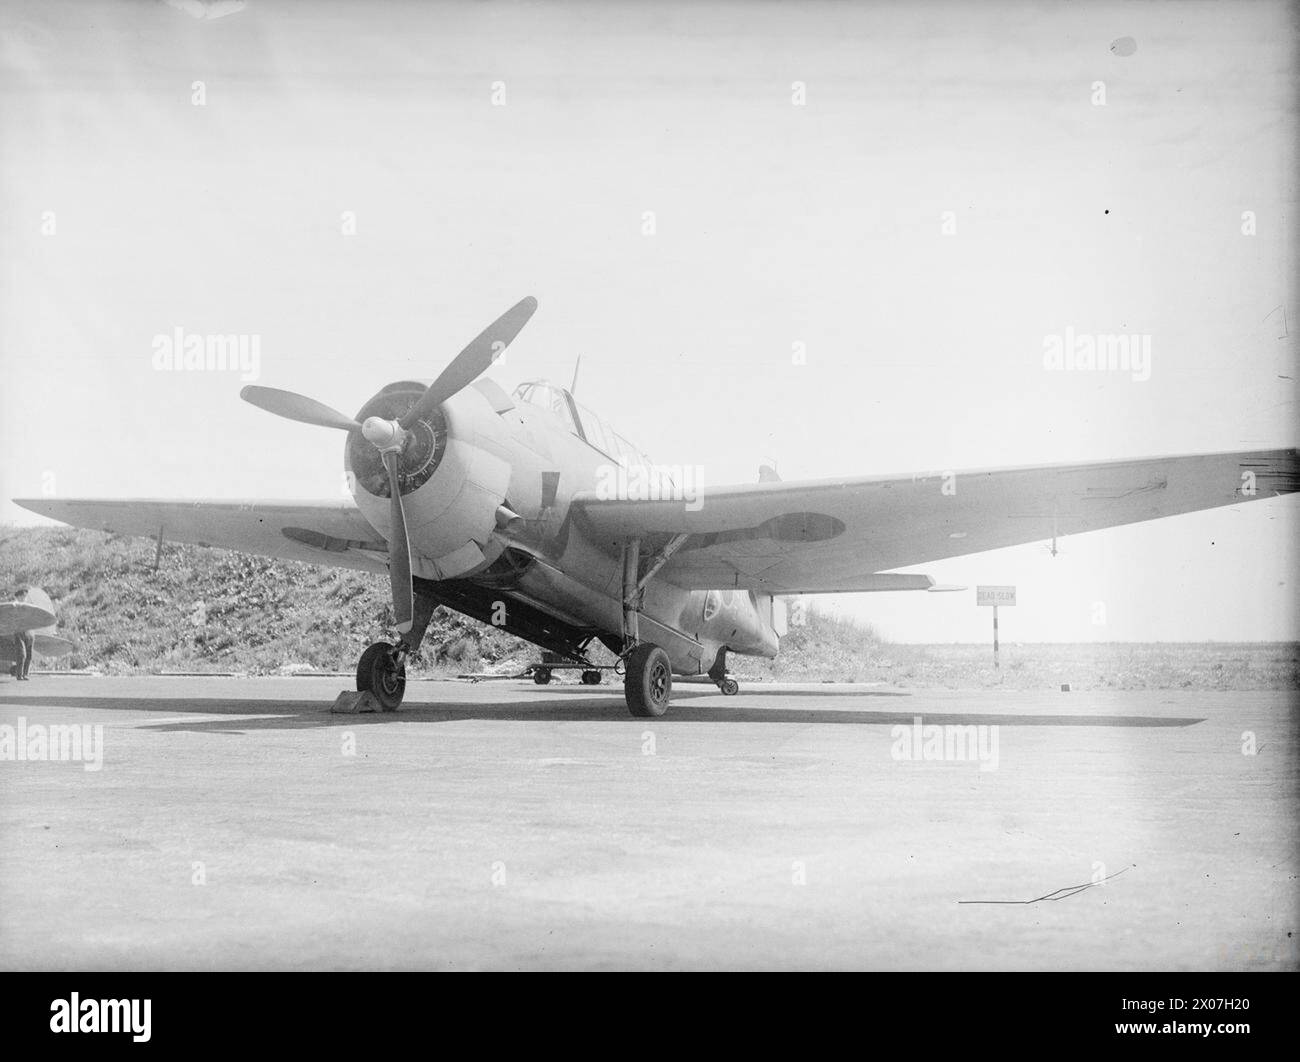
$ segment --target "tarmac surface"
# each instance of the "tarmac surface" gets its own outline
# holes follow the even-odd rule
[[[397,714],[344,716],[327,711],[344,679],[109,678],[37,676],[28,684],[0,678],[0,969],[1293,969],[1297,967],[1297,698],[1292,692],[916,692],[871,686],[751,685],[729,699],[708,686],[678,685],[668,715],[653,721],[629,717],[619,687],[413,681]],[[79,762],[53,757],[49,726],[91,727]]]

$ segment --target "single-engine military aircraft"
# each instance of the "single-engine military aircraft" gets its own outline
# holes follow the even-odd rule
[[[41,588],[32,586],[26,589],[21,599],[0,603],[0,665],[8,665],[8,672],[18,678],[26,678],[25,670],[20,673],[20,668],[30,667],[30,654],[56,658],[71,652],[74,647],[71,642],[55,633],[56,618],[54,606],[50,598]],[[15,636],[28,635],[29,650],[21,651],[15,643]]]
[[[1283,449],[962,472],[783,482],[767,467],[756,482],[687,492],[669,476],[654,476],[646,456],[563,388],[537,380],[508,393],[482,375],[534,314],[535,298],[518,302],[470,343],[431,383],[400,379],[380,389],[353,418],[300,394],[250,384],[240,392],[244,400],[283,418],[346,432],[344,463],[355,502],[18,499],[25,508],[70,524],[389,575],[398,638],[369,646],[360,656],[356,685],[393,711],[405,693],[405,659],[421,644],[434,607],[441,604],[526,639],[556,657],[584,666],[592,642],[601,642],[620,659],[628,708],[636,716],[660,716],[668,708],[673,676],[706,676],[728,693],[736,690],[726,671],[727,653],[773,657],[785,632],[784,594],[941,589],[931,577],[891,569],[1293,492],[1297,489],[1297,451]]]

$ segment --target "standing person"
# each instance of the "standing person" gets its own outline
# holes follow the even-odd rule
[[[16,661],[12,672],[20,682],[29,680],[29,671],[34,650],[34,635],[29,631],[20,631],[13,635]]]

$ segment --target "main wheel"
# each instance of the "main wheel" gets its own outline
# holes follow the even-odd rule
[[[739,690],[738,684],[734,679],[726,678],[720,684],[720,688],[722,693],[727,696],[733,696],[737,694]]]
[[[542,685],[548,684],[553,676],[549,668],[539,667],[534,669],[532,677],[535,684]]]
[[[582,684],[589,685],[596,685],[601,683],[602,679],[602,673],[598,670],[586,670],[582,672],[581,679]]]
[[[358,663],[356,684],[358,691],[367,691],[373,695],[384,711],[395,711],[403,699],[405,688],[405,665],[396,663],[394,654],[397,647],[383,642],[371,644],[363,653]]]
[[[625,661],[625,698],[631,714],[636,717],[660,717],[666,712],[671,694],[672,680],[671,664],[667,653],[661,647],[648,643],[641,643],[634,648]]]

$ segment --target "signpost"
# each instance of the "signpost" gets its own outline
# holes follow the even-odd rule
[[[999,668],[998,653],[999,649],[998,638],[998,615],[997,610],[999,606],[1016,606],[1016,586],[976,586],[977,606],[991,606],[993,610],[993,644],[994,664],[995,668]]]

